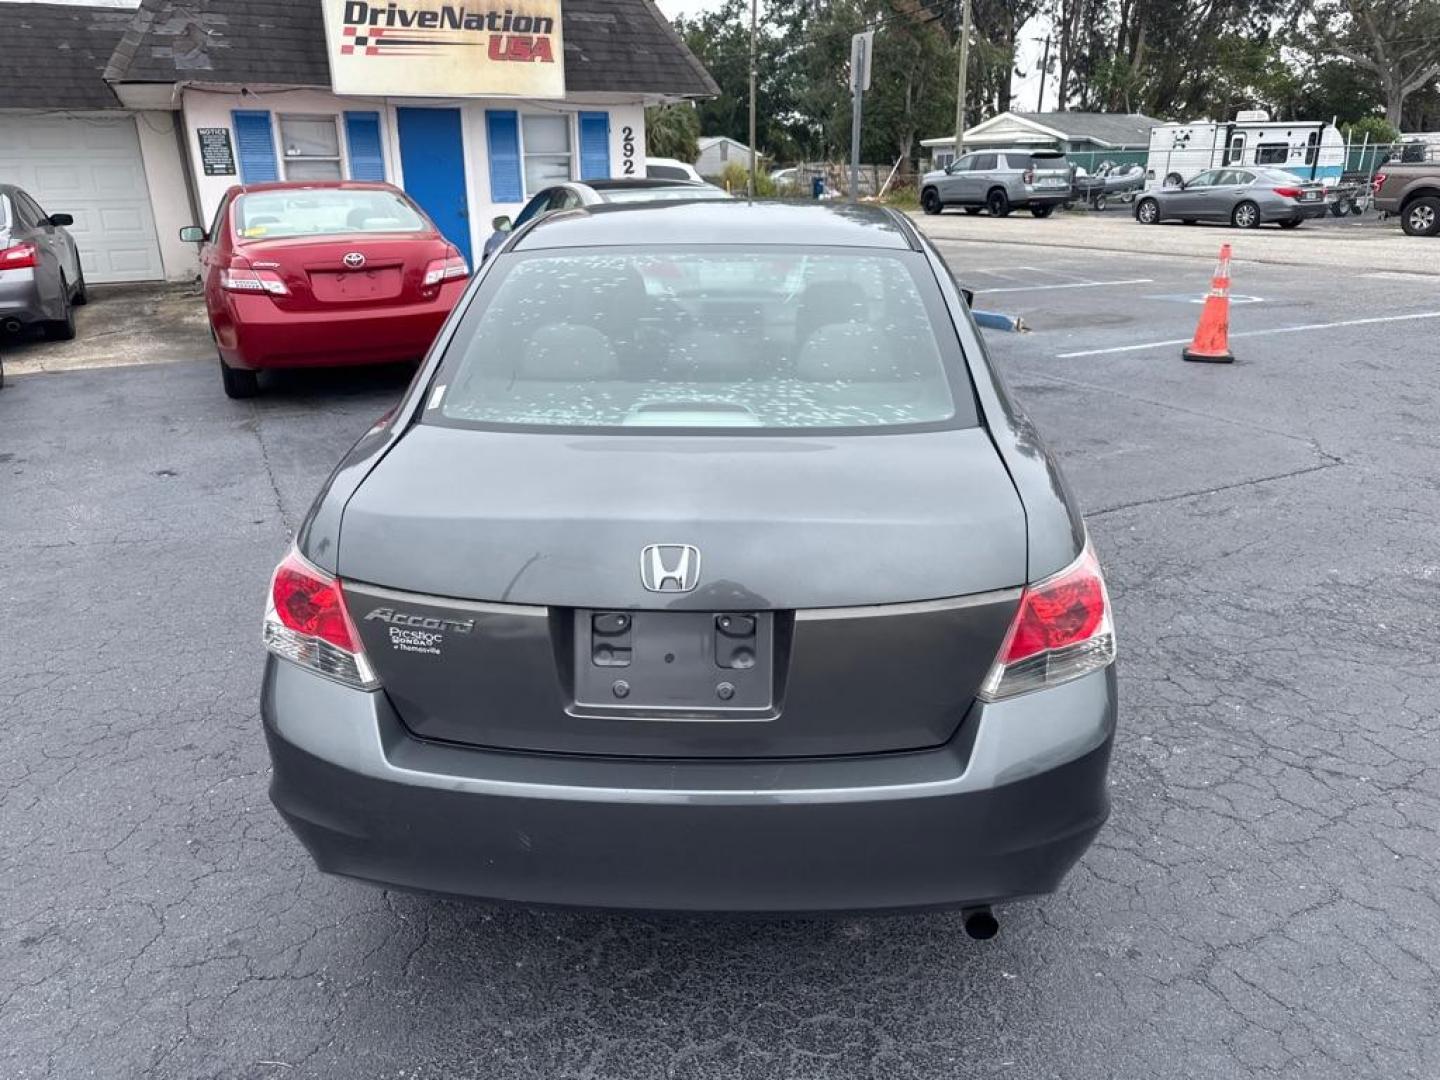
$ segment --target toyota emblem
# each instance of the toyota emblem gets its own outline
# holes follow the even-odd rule
[[[346,267],[352,269],[360,269],[365,265],[366,259],[362,252],[349,252],[343,256],[343,262]]]

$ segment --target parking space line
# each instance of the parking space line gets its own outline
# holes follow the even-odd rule
[[[1006,293],[1026,291],[1045,291],[1061,289],[1089,288],[1096,287],[1129,285],[1145,283],[1153,283],[1153,279],[1125,279],[1109,281],[1085,281],[1039,285],[992,288],[978,289],[974,291],[978,294]]]
[[[1229,336],[1233,338],[1272,335],[1397,322],[1423,320],[1440,318],[1440,310],[1402,315],[1374,317],[1236,332],[1232,332]],[[1074,358],[1139,351],[1148,349],[1188,344],[1192,338],[1183,338],[1098,349],[1083,350],[1057,354],[1057,358]]]

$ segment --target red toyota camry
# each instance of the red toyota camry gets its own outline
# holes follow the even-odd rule
[[[264,369],[396,362],[421,359],[464,289],[469,270],[465,259],[406,194],[389,183],[306,182],[241,185],[227,191],[210,234],[192,226],[180,232],[183,239],[202,243],[201,264],[210,323],[218,347],[224,390],[232,398],[252,397],[258,390],[257,372]]]

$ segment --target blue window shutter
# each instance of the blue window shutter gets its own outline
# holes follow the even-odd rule
[[[609,126],[609,112],[579,112],[581,179],[606,178],[610,177]]]
[[[487,110],[486,115],[491,198],[494,203],[518,203],[525,199],[519,147],[518,112],[503,110]]]
[[[276,158],[270,112],[261,110],[236,110],[231,113],[234,126],[241,181],[246,184],[280,180]]]
[[[344,114],[349,158],[350,178],[354,180],[381,181],[386,180],[383,152],[380,135],[380,117],[378,112],[348,111]]]

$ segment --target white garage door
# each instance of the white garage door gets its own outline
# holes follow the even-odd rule
[[[87,283],[157,280],[164,276],[134,119],[129,116],[112,117],[0,114],[0,181],[16,184],[31,193],[48,213],[70,213],[76,221],[70,229],[80,250]]]

